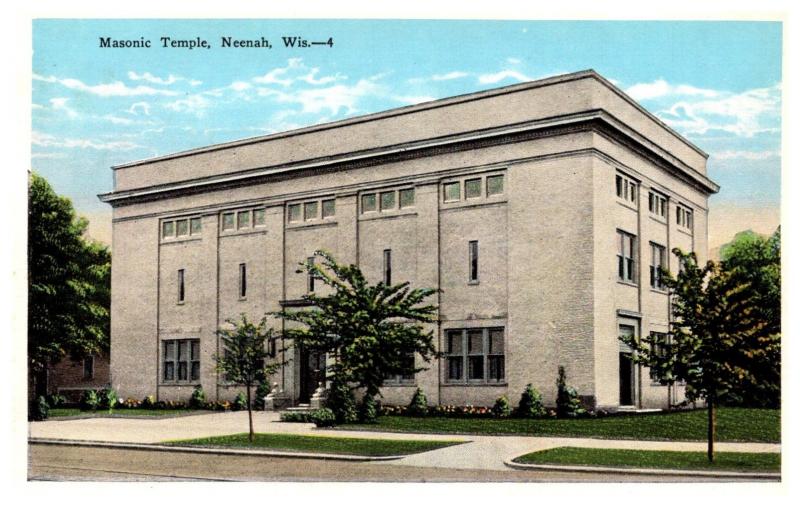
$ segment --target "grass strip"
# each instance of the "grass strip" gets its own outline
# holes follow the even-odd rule
[[[460,444],[462,441],[432,441],[375,439],[340,437],[257,433],[253,443],[249,441],[247,433],[231,435],[172,441],[163,444],[170,445],[233,448],[252,448],[267,449],[279,451],[376,456],[408,455]]]
[[[49,411],[49,417],[59,417],[82,416],[90,415],[95,416],[111,415],[116,416],[156,416],[177,415],[191,413],[197,411],[186,409],[115,409],[111,411],[84,411],[78,408],[54,408]]]
[[[663,451],[566,447],[561,447],[530,453],[518,457],[513,461],[519,463],[576,466],[593,466],[690,470],[706,470],[752,472],[780,472],[781,457],[780,453],[752,453],[716,452],[714,463],[709,463],[705,452]]]

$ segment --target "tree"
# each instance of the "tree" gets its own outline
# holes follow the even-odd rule
[[[705,400],[708,411],[708,459],[713,463],[716,422],[716,407],[729,394],[747,385],[758,387],[764,385],[765,376],[760,360],[776,361],[780,353],[780,329],[760,315],[753,284],[748,275],[741,267],[720,265],[710,261],[704,267],[699,267],[695,255],[675,249],[674,253],[680,258],[682,269],[676,278],[665,272],[664,282],[671,294],[673,316],[667,343],[661,342],[654,337],[637,340],[631,337],[623,339],[635,349],[634,360],[649,366],[663,385],[680,380],[686,382],[686,399],[690,401]]]
[[[89,222],[76,215],[69,199],[57,195],[45,179],[31,172],[29,183],[28,250],[28,363],[38,394],[46,393],[44,376],[48,365],[68,355],[74,358],[109,350],[110,268],[110,251],[100,243],[88,241],[84,237]]]
[[[274,331],[266,326],[266,317],[262,318],[259,324],[252,324],[243,313],[238,323],[228,319],[231,328],[217,331],[223,343],[223,355],[217,359],[217,371],[224,376],[226,381],[246,387],[246,394],[249,428],[249,440],[253,443],[254,435],[251,394],[253,386],[266,381],[267,377],[277,371],[281,364],[277,362],[266,364],[268,353],[266,346],[267,342],[275,339]]]
[[[300,263],[300,272],[304,271],[330,287],[331,294],[324,296],[311,293],[302,297],[310,304],[309,308],[283,311],[276,314],[288,321],[300,323],[301,327],[284,329],[283,337],[292,340],[295,348],[324,352],[332,357],[328,369],[334,381],[352,384],[365,390],[365,403],[378,395],[384,379],[391,375],[416,373],[423,368],[414,368],[412,355],[419,354],[426,363],[438,355],[434,347],[432,331],[427,331],[420,325],[436,321],[436,306],[425,301],[438,290],[429,288],[411,289],[408,282],[394,285],[368,283],[360,269],[354,265],[340,265],[326,251],[318,251],[314,254],[323,258],[320,263],[309,261]]]

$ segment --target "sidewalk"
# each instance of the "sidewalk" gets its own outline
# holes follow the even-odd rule
[[[415,439],[420,440],[457,439],[471,442],[464,444],[407,456],[399,460],[379,463],[409,466],[514,471],[502,462],[528,452],[561,446],[686,451],[705,451],[706,442],[674,442],[518,436],[480,436],[476,435],[391,433],[361,431],[317,430],[312,423],[279,423],[279,414],[271,412],[254,412],[254,424],[257,432],[390,439]],[[34,438],[153,444],[174,440],[234,434],[247,431],[247,412],[229,412],[149,420],[130,418],[96,418],[29,423],[29,437]],[[750,443],[715,443],[717,451],[742,452],[763,452],[780,453],[781,444]]]

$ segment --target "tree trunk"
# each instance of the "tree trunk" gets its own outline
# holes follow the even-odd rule
[[[710,463],[714,463],[714,444],[716,424],[716,410],[713,396],[710,392],[707,398],[708,418],[708,439],[707,456]]]
[[[248,384],[246,387],[247,389],[247,406],[249,422],[249,439],[250,443],[254,443],[254,431],[252,411],[251,396],[251,385]]]

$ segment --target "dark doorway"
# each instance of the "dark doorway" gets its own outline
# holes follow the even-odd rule
[[[619,373],[620,395],[620,406],[630,406],[634,405],[634,385],[635,381],[634,376],[634,365],[630,353],[619,352]]]
[[[315,390],[320,384],[324,385],[325,381],[325,365],[326,359],[324,353],[316,351],[302,350],[301,355],[300,382],[300,390],[299,403],[308,403]]]

